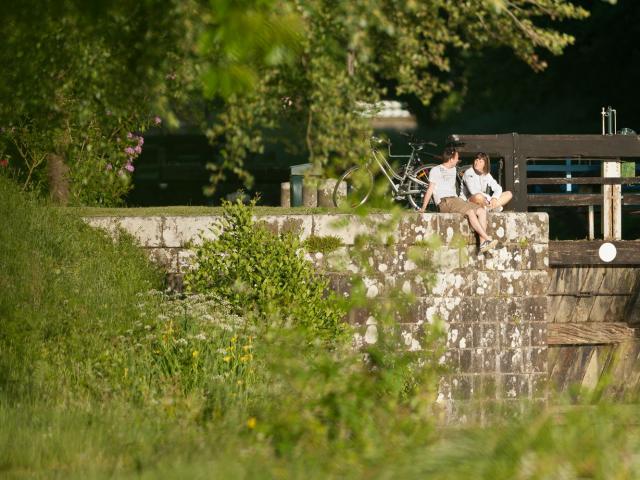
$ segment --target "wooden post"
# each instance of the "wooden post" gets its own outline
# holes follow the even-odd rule
[[[288,208],[292,207],[291,206],[291,189],[290,182],[282,182],[281,185],[281,199],[280,201],[281,207]]]
[[[622,211],[621,190],[621,185],[603,185],[602,230],[604,240],[621,240],[621,215]],[[620,161],[604,161],[602,167],[602,176],[606,178],[620,178]]]

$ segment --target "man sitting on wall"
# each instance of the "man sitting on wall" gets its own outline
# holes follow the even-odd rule
[[[458,197],[456,187],[457,172],[456,167],[459,161],[458,151],[453,147],[447,147],[443,153],[443,163],[431,169],[429,176],[429,185],[424,197],[423,204],[420,211],[424,212],[432,196],[440,212],[445,213],[460,213],[466,216],[473,230],[478,234],[480,247],[479,252],[483,253],[497,246],[497,241],[489,237],[486,232],[487,224],[487,214],[484,207],[464,200]]]

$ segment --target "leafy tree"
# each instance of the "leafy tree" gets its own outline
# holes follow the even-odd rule
[[[213,166],[212,184],[225,178],[224,169],[230,169],[243,176],[243,161],[248,155],[261,152],[264,147],[264,135],[285,132],[281,141],[296,153],[306,155],[320,167],[341,160],[351,162],[364,154],[365,141],[357,141],[370,133],[370,124],[362,109],[362,101],[371,104],[388,95],[415,95],[425,106],[434,100],[434,95],[460,94],[455,90],[459,84],[451,72],[451,58],[458,53],[493,46],[505,46],[535,70],[546,68],[545,54],[559,55],[574,39],[554,29],[552,21],[584,18],[589,14],[584,9],[564,0],[468,0],[457,2],[438,0],[397,2],[393,0],[361,0],[337,3],[327,0],[289,0],[277,4],[292,6],[302,20],[305,33],[301,41],[301,52],[295,61],[261,68],[254,89],[245,94],[235,93],[229,97],[217,122],[208,132],[212,139],[224,139],[223,162]],[[251,184],[251,178],[244,172],[245,179]]]
[[[159,115],[167,112],[173,81],[182,73],[194,33],[190,23],[197,14],[197,4],[193,2],[145,0],[141,1],[119,0],[96,2],[79,2],[60,0],[25,0],[1,11],[0,20],[4,26],[3,45],[0,55],[3,71],[0,87],[0,122],[5,155],[11,155],[10,163],[18,173],[24,185],[45,191],[49,188],[59,200],[87,204],[115,204],[130,186],[129,174],[135,168],[133,162],[143,147],[143,138],[133,132],[142,132],[150,125],[161,121]]]

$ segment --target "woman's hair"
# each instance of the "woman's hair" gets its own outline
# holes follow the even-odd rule
[[[483,174],[488,174],[490,171],[490,159],[488,155],[484,153],[481,152],[476,155],[475,159],[481,159],[484,161]]]

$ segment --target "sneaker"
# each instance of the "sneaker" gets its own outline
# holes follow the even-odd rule
[[[485,241],[480,244],[479,251],[480,253],[484,253],[491,249],[495,248],[498,242],[494,239],[490,239]]]

